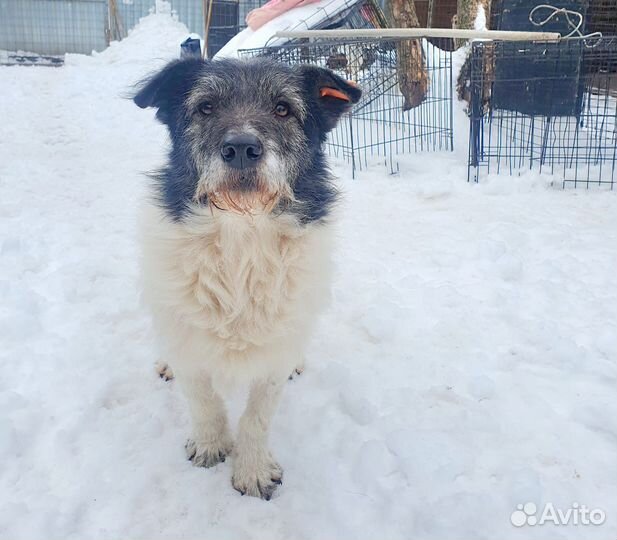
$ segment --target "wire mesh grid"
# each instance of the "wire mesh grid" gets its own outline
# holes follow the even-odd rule
[[[50,55],[60,55],[66,52],[80,52],[104,49],[108,43],[105,22],[108,16],[108,0],[75,0],[71,2],[43,0],[0,0],[0,50],[14,53],[17,60],[25,61],[29,57],[34,58],[36,53]]]
[[[321,28],[336,29],[359,29],[384,28],[388,26],[384,15],[378,5],[373,1],[362,1],[354,2],[348,0],[344,9],[343,9],[335,15],[324,18],[321,22],[313,23],[311,27],[317,29]],[[307,27],[309,27],[309,21],[307,20]],[[317,13],[318,17],[321,14]]]
[[[169,14],[185,24],[190,32],[204,35],[205,29],[204,0],[169,0],[165,2],[154,0],[0,0],[0,63],[61,64],[60,56],[69,53],[89,54],[93,51],[103,51],[111,41],[124,39],[142,17],[155,12]],[[209,52],[211,57],[230,39],[246,26],[245,19],[248,12],[262,5],[267,0],[212,0],[209,36]],[[208,11],[209,0],[207,0],[205,6]]]
[[[525,169],[535,169],[541,172],[553,174],[564,187],[588,187],[595,185],[613,189],[617,180],[617,40],[610,38],[595,41],[572,39],[554,43],[523,42],[519,43],[497,42],[476,42],[472,44],[470,102],[469,178],[477,182],[482,169],[487,172],[517,174]]]
[[[606,36],[610,35],[613,36],[617,35],[617,0],[591,0],[590,3],[587,16],[587,32],[600,32]]]
[[[212,0],[212,4],[210,22],[208,29],[208,57],[211,58],[232,38],[239,32],[247,27],[246,18],[249,12],[263,5],[268,0]],[[198,16],[202,16],[203,11],[200,7]],[[208,0],[206,2],[206,10],[210,9]],[[204,28],[200,33],[205,33]]]
[[[352,174],[367,167],[374,157],[382,157],[391,174],[399,171],[397,155],[428,150],[453,150],[452,111],[452,72],[451,53],[440,49],[425,40],[393,39],[329,40],[298,42],[276,47],[240,51],[244,56],[266,56],[291,65],[310,64],[329,68],[342,77],[357,82],[363,90],[362,99],[341,120],[326,142],[329,155],[344,159],[352,165]],[[418,67],[411,59],[421,53],[422,65]],[[417,86],[418,79],[424,81],[422,88]]]
[[[292,31],[297,31],[326,29],[330,30],[339,29],[364,29],[387,28],[388,24],[385,16],[380,6],[380,0],[330,0],[326,2],[321,2],[311,10],[308,15],[291,20],[287,18],[285,27],[279,30]],[[267,42],[268,47],[282,46],[290,41],[286,38],[279,38],[273,35]]]

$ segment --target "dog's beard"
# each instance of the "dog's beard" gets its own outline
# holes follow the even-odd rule
[[[220,183],[214,188],[209,187],[208,182],[201,182],[195,197],[198,202],[208,204],[212,210],[230,211],[237,214],[245,215],[266,214],[271,213],[279,204],[294,201],[293,191],[287,183],[280,185],[264,180],[263,176],[254,171],[228,172],[224,181]]]
[[[227,210],[238,214],[247,215],[251,215],[261,213],[270,213],[277,205],[282,197],[280,193],[276,192],[248,191],[236,191],[225,190],[207,193],[207,200],[211,207],[220,210]]]

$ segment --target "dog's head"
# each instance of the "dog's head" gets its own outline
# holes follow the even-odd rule
[[[291,67],[263,59],[206,61],[193,58],[173,62],[143,83],[133,101],[140,107],[156,107],[158,119],[168,126],[172,141],[171,163],[161,176],[164,202],[177,220],[191,204],[209,204],[243,213],[290,205],[310,219],[320,214],[319,206],[335,195],[329,185],[321,148],[328,132],[334,128],[340,116],[359,100],[361,92],[358,87],[323,68],[308,66]]]

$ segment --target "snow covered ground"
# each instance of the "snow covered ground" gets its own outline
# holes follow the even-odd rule
[[[539,177],[493,177],[476,186],[465,183],[466,130],[460,114],[457,152],[406,156],[399,176],[388,176],[378,163],[351,180],[347,164],[334,163],[345,197],[341,213],[333,303],[308,351],[308,370],[289,384],[273,428],[271,444],[285,470],[284,484],[270,503],[240,495],[230,486],[230,462],[209,470],[195,468],[185,459],[183,445],[188,428],[187,408],[174,382],[164,383],[154,374],[155,351],[148,318],[139,303],[135,211],[148,181],[142,174],[162,161],[167,137],[151,111],[141,111],[123,96],[137,79],[175,55],[187,30],[161,15],[147,17],[128,39],[93,57],[69,56],[64,68],[0,68],[0,453],[0,539],[331,539],[614,538],[617,533],[617,194],[601,191],[557,191]],[[575,502],[605,511],[607,521],[601,526],[513,526],[509,520],[517,504],[531,502],[567,510]]]

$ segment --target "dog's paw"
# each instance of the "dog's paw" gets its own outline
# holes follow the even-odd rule
[[[232,484],[234,488],[243,495],[258,497],[265,500],[270,500],[277,487],[282,484],[283,470],[275,461],[270,459],[256,466],[251,467],[243,466],[234,466],[234,470],[232,478]]]
[[[192,462],[194,466],[209,468],[225,461],[227,455],[231,453],[232,447],[231,442],[224,442],[217,444],[196,443],[193,439],[188,439],[185,445],[186,454],[188,459]]]
[[[158,373],[159,377],[166,381],[170,381],[174,378],[174,374],[171,368],[167,363],[161,361],[157,361],[155,365],[156,372]]]

